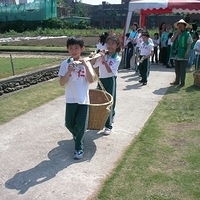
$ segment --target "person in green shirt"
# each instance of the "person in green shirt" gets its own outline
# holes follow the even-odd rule
[[[174,26],[177,30],[172,37],[171,40],[173,42],[171,50],[171,54],[170,58],[175,60],[175,81],[169,84],[174,85],[178,85],[182,88],[185,84],[186,68],[188,64],[189,52],[191,48],[191,45],[193,41],[191,36],[189,32],[186,30],[189,25],[189,24],[182,19],[180,20],[174,24]]]

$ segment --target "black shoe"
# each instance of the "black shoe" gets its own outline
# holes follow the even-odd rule
[[[145,82],[141,85],[147,85],[147,82]]]
[[[170,85],[179,85],[179,83],[177,82],[174,82],[170,83]]]
[[[168,65],[166,65],[166,68],[174,68],[172,66]]]
[[[180,84],[176,87],[184,87],[186,85],[184,84]]]
[[[143,83],[143,80],[139,80],[140,83]]]

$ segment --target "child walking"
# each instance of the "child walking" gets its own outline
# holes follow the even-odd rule
[[[112,124],[114,119],[113,119],[115,115],[116,93],[116,80],[118,72],[118,68],[120,64],[121,58],[118,53],[120,52],[120,41],[118,37],[113,35],[108,37],[106,40],[107,50],[108,50],[106,53],[100,52],[102,56],[96,59],[93,59],[91,63],[92,63],[94,68],[99,67],[99,78],[106,91],[113,96],[113,103],[110,114],[106,122],[104,131],[104,135],[108,135],[110,134],[113,127]],[[100,85],[99,88],[101,88]]]
[[[148,32],[144,32],[142,33],[143,43],[141,44],[140,51],[140,63],[139,67],[141,76],[142,79],[139,82],[143,84],[143,85],[147,85],[147,78],[149,74],[150,70],[150,58],[153,54],[153,43],[151,42],[149,42],[149,37],[150,37]]]
[[[60,85],[65,87],[65,99],[66,103],[65,118],[65,125],[70,132],[72,133],[75,143],[74,159],[81,159],[84,154],[84,147],[83,142],[84,138],[84,134],[86,130],[88,121],[88,112],[90,100],[89,99],[89,83],[92,83],[94,79],[94,73],[91,65],[89,61],[85,61],[85,60],[81,58],[81,54],[84,49],[84,42],[82,38],[71,37],[67,41],[67,49],[71,57],[69,59],[62,61],[58,74],[60,77]],[[76,66],[72,63],[75,61],[80,61]]]
[[[153,41],[154,47],[154,52],[152,56],[152,63],[154,63],[154,56],[155,58],[155,63],[158,64],[158,49],[160,42],[159,34],[158,33],[154,33]]]

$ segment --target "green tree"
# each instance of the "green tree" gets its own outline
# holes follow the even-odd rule
[[[77,16],[84,17],[88,17],[88,10],[87,5],[86,7],[83,3],[82,4],[80,0],[79,2],[75,3],[73,11],[73,14]]]
[[[68,6],[68,4],[63,0],[57,0],[57,6],[62,7],[63,7],[67,8]]]

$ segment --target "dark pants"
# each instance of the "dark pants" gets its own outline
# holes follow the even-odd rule
[[[65,125],[72,134],[75,141],[75,150],[83,150],[83,140],[85,132],[87,127],[88,121],[88,115],[89,105],[82,105],[75,103],[68,103],[66,104],[65,121]]]
[[[167,47],[163,47],[161,51],[161,55],[159,56],[161,56],[160,60],[161,58],[161,63],[163,63],[163,65],[167,65],[168,60],[167,59]]]
[[[183,85],[185,85],[185,83],[186,69],[188,61],[186,60],[175,60],[175,73],[176,77],[175,81],[177,84],[181,83]]]
[[[133,55],[134,53],[135,55],[135,50],[133,46],[132,48],[128,48],[127,53],[126,60],[126,64],[125,68],[128,69],[132,68],[131,67],[131,59]]]
[[[113,99],[113,105],[112,105],[110,114],[106,122],[105,127],[111,129],[112,129],[112,121],[113,117],[115,114],[116,97],[116,77],[111,77],[107,78],[100,78],[100,80],[104,87],[107,92],[111,95],[112,95]],[[101,89],[100,85],[99,88]]]
[[[155,62],[158,63],[158,47],[156,46],[154,46],[154,52],[152,58],[152,62],[154,62],[154,56],[155,58]]]
[[[169,64],[173,67],[174,67],[174,63],[173,59],[170,58],[171,49],[171,45],[168,45],[167,50],[167,64],[171,63]]]
[[[149,58],[145,59],[142,63],[140,63],[139,67],[140,73],[142,80],[141,79],[142,83],[147,83],[147,79],[149,75],[150,71],[150,59]],[[141,55],[140,58],[142,57]]]

